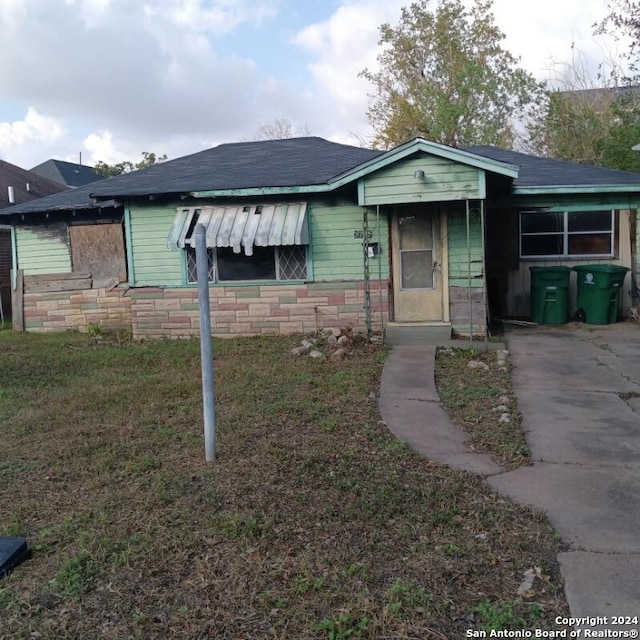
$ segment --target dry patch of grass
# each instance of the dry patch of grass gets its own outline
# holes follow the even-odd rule
[[[0,582],[0,637],[53,639],[240,638],[263,639],[460,638],[468,628],[551,628],[554,616],[567,613],[555,559],[559,543],[544,518],[490,493],[479,479],[421,459],[395,440],[381,424],[372,392],[376,392],[385,350],[361,344],[345,362],[321,362],[289,355],[295,339],[261,338],[215,342],[215,356],[219,458],[213,463],[204,463],[199,372],[199,345],[195,341],[110,345],[76,334],[28,335],[0,333],[0,502],[3,506],[0,535],[26,535],[35,555]],[[530,594],[516,596],[524,572],[536,566],[541,570]]]
[[[473,349],[448,349],[438,349],[435,370],[437,392],[443,405],[452,420],[469,434],[471,444],[477,451],[489,453],[506,471],[530,462],[528,447],[521,423],[521,418],[511,384],[509,363],[501,367],[494,351],[477,351]],[[481,363],[481,367],[469,368],[470,362]],[[509,418],[501,421],[503,415]]]

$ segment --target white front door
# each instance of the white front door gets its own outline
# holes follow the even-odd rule
[[[403,209],[394,214],[392,226],[394,300],[395,322],[443,322],[449,319],[445,317],[444,286],[446,264],[442,239],[446,218],[436,211]]]

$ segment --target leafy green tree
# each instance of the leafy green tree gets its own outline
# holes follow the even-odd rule
[[[167,160],[166,154],[159,156],[152,152],[143,151],[142,154],[142,160],[136,163],[129,161],[125,161],[111,165],[101,161],[99,161],[95,164],[94,169],[97,173],[105,177],[112,177],[137,170],[144,169],[163,161]]]
[[[400,22],[395,27],[387,23],[380,27],[378,71],[365,70],[360,74],[374,85],[376,91],[366,116],[376,132],[374,144],[386,149],[418,136],[453,147],[477,144],[493,144],[505,147],[512,146],[517,136],[514,123],[525,116],[542,95],[542,86],[526,71],[518,67],[519,60],[501,46],[504,35],[496,25],[492,11],[492,0],[475,0],[470,9],[460,0],[441,0],[435,9],[430,9],[431,0],[419,0],[402,9]]]
[[[552,84],[558,88],[548,91],[547,99],[536,120],[529,124],[530,149],[541,155],[586,164],[640,172],[640,154],[631,148],[640,142],[640,88],[630,82],[628,75],[628,61],[624,58],[610,58],[603,61],[595,72],[589,69],[585,56],[572,48],[571,62],[557,63],[552,67]]]
[[[630,91],[620,87],[602,87],[592,89],[556,91],[550,92],[547,111],[543,119],[531,136],[533,151],[546,156],[586,164],[640,172],[640,154],[631,148],[640,142],[640,111],[637,97]]]

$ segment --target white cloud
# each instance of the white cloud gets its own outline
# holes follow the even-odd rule
[[[376,70],[380,24],[397,23],[401,7],[411,0],[167,0],[0,0],[0,121],[1,152],[10,161],[32,166],[49,157],[76,157],[80,149],[90,160],[116,161],[139,158],[141,151],[164,153],[173,158],[220,142],[251,139],[261,125],[282,117],[308,128],[312,134],[355,144],[354,134],[365,141],[372,134],[365,118],[371,86],[357,75],[365,68]],[[599,51],[591,36],[591,25],[606,13],[606,0],[538,0],[534,3],[493,0],[497,23],[507,35],[505,46],[524,59],[522,64],[542,78],[550,58],[568,59],[572,40],[588,49],[589,60],[595,60]],[[27,114],[22,122],[13,122],[16,106]],[[9,104],[12,116],[1,117],[3,104]]]
[[[366,68],[375,69],[377,64],[379,28],[383,22],[396,23],[399,17],[402,2],[398,0],[346,0],[327,21],[308,26],[295,36],[294,43],[312,54],[314,60],[309,67],[314,82],[316,99],[322,102],[324,112],[331,109],[333,129],[328,135],[333,139],[354,142],[352,136],[345,136],[346,132],[367,137],[372,133],[364,123],[364,117],[369,101],[368,95],[372,89],[370,83],[357,75]]]
[[[30,102],[51,115],[81,124],[91,131],[108,130],[133,139],[193,135],[226,138],[238,137],[268,104],[260,93],[262,77],[254,61],[237,55],[223,56],[216,52],[211,31],[229,29],[244,21],[258,22],[271,16],[279,0],[222,0],[215,2],[188,0],[150,0],[145,4],[126,0],[78,0],[64,4],[47,0],[30,0],[28,14],[13,13],[10,21],[0,14],[0,99]],[[281,86],[278,101],[287,101],[288,89]]]
[[[23,120],[18,120],[10,122],[0,122],[0,146],[3,156],[11,157],[9,161],[20,166],[30,165],[34,152],[52,147],[62,139],[66,132],[62,123],[57,119],[40,114],[35,108],[29,107]]]
[[[609,38],[594,36],[594,25],[602,20],[607,13],[607,0],[561,0],[538,0],[534,3],[517,3],[512,0],[494,0],[494,12],[498,25],[506,35],[505,45],[513,54],[521,57],[521,64],[540,80],[554,79],[554,66],[570,62],[574,51],[583,55],[591,75],[595,73],[599,64],[611,60],[624,50],[624,41],[617,45]]]
[[[201,0],[166,0],[162,3],[152,6],[147,5],[145,9],[148,15],[160,16],[181,28],[217,35],[224,34],[231,32],[239,25],[245,22],[260,23],[275,17],[280,0],[218,0],[206,3]]]
[[[83,141],[83,147],[87,153],[84,155],[83,162],[89,165],[94,165],[96,162],[101,161],[111,164],[117,163],[131,158],[125,152],[118,149],[113,139],[113,134],[109,131],[101,131],[101,132],[89,134]]]
[[[39,113],[33,108],[29,107],[24,120],[11,122],[0,122],[0,146],[5,147],[23,144],[26,142],[49,142],[61,138],[64,132],[63,128],[56,119],[44,116]]]

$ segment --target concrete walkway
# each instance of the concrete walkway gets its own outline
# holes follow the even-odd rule
[[[500,473],[501,468],[492,461],[489,455],[475,452],[466,444],[467,437],[463,430],[452,424],[441,405],[435,388],[434,369],[436,346],[397,346],[392,349],[383,369],[379,401],[379,408],[383,419],[392,432],[416,451],[431,460],[448,465],[453,468],[483,475]]]
[[[563,539],[570,544],[572,550],[559,556],[572,616],[640,616],[640,584],[636,577],[640,572],[640,399],[640,357],[640,326],[624,323],[599,327],[573,324],[558,328],[542,327],[509,331],[507,338],[513,365],[513,382],[534,464],[505,474],[488,456],[471,451],[464,433],[449,421],[439,402],[434,383],[435,347],[394,347],[383,371],[379,405],[382,416],[392,432],[429,459],[488,477],[489,486],[515,500],[546,512]]]

